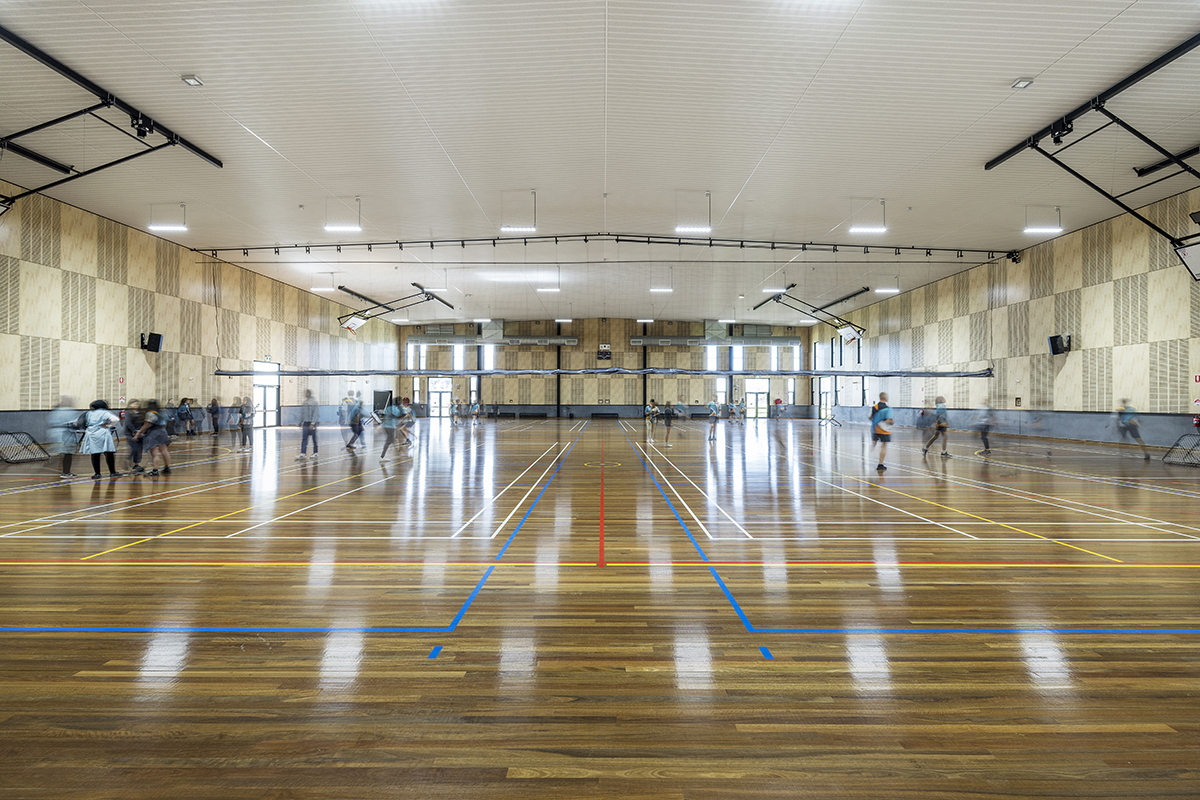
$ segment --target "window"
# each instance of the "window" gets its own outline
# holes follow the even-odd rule
[[[461,371],[465,369],[465,345],[457,344],[453,346],[453,369],[456,371]]]
[[[472,404],[479,401],[478,393],[479,387],[479,376],[473,376],[469,378],[469,392],[470,396],[469,400]]]
[[[416,345],[410,342],[406,346],[406,357],[405,361],[406,367],[410,369],[414,368],[416,349]]]
[[[427,354],[428,346],[422,343],[419,347],[419,369],[423,370],[427,369]]]
[[[787,386],[787,398],[786,402],[790,406],[795,404],[795,378],[789,378]]]
[[[717,362],[717,346],[710,345],[706,347],[706,370],[711,371],[715,371],[718,369]]]
[[[779,371],[779,347],[774,345],[770,347],[770,371]]]
[[[731,370],[736,371],[744,370],[744,346],[731,346]]]
[[[420,377],[413,377],[412,399],[412,403],[416,404],[420,403]]]
[[[801,347],[795,344],[792,348],[792,370],[798,370],[802,369],[801,362]]]
[[[491,371],[495,369],[495,345],[488,344],[482,346],[483,354],[483,370]]]
[[[718,386],[715,391],[717,405],[724,405],[726,402],[726,389],[722,386]]]

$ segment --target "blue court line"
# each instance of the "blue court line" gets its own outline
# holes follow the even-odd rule
[[[523,516],[520,521],[495,558],[494,561],[500,561],[508,548],[528,517],[531,513],[565,462],[574,445],[579,439],[575,439],[567,449],[561,456],[561,460],[549,479],[533,503]]]
[[[709,560],[690,530],[677,511],[638,450],[629,439],[625,437],[632,449],[658,489],[679,523],[691,541],[703,561]],[[744,620],[748,626],[748,621]]]
[[[450,633],[454,631],[494,570],[496,565],[492,565],[481,578],[449,625],[445,627],[196,627],[172,626],[0,626],[0,632],[54,632],[125,633],[334,633],[347,632],[373,634],[388,633]]]
[[[769,660],[774,660],[774,656],[773,656],[768,648],[764,646],[760,646],[759,648],[765,658]]]
[[[434,648],[431,652],[427,658],[430,659],[436,659],[444,647],[440,645]]]

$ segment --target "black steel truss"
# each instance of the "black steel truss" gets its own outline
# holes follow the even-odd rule
[[[770,302],[776,302],[790,309],[803,314],[819,322],[825,323],[838,328],[850,327],[860,336],[865,336],[865,329],[826,310],[827,307],[859,295],[870,290],[866,287],[823,307],[817,307],[787,293],[798,285],[794,283],[787,286],[783,292],[774,295],[754,306],[752,310],[757,310]]]
[[[414,282],[411,285],[417,288],[417,292],[386,303],[376,303],[372,299],[359,294],[342,286],[336,288],[358,298],[375,304],[362,310],[349,313],[338,317],[340,324],[353,317],[358,317],[366,321],[388,313],[392,313],[430,301],[437,301],[454,311],[454,306],[418,284]]]
[[[6,28],[0,25],[0,39],[95,96],[100,101],[86,108],[75,111],[0,138],[0,151],[6,150],[69,177],[2,199],[8,203],[33,195],[171,146],[181,146],[219,169],[223,166],[221,161],[165,126],[60,62]],[[137,134],[128,134],[144,144],[146,149],[87,170],[80,171],[16,143],[15,139],[39,132],[82,116],[90,116],[106,124],[113,124],[95,113],[105,108],[114,108],[129,116],[131,127]],[[144,140],[148,135],[161,135],[165,140],[162,144],[152,145]]]
[[[1170,51],[1126,78],[985,164],[984,170],[990,170],[1027,149],[1034,150],[1090,188],[1103,196],[1168,240],[1175,248],[1200,236],[1175,237],[1119,199],[1186,172],[1200,180],[1200,172],[1183,160],[1200,153],[1200,147],[1178,154],[1172,153],[1105,107],[1107,101],[1200,46],[1200,34],[1196,34]],[[1163,160],[1144,168],[1135,168],[1135,174],[1142,177],[1171,165],[1177,166],[1178,170],[1166,176],[1138,186],[1116,195],[1110,193],[1068,165],[1058,157],[1064,151],[1112,125],[1116,125],[1163,156]],[[1094,111],[1110,120],[1095,130],[1064,146],[1054,155],[1041,146],[1043,139],[1050,138],[1055,145],[1061,145],[1064,137],[1072,134],[1074,121]]]

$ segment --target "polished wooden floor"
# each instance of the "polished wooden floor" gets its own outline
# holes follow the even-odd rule
[[[648,441],[644,426],[615,420],[501,421],[470,430],[422,420],[417,445],[381,463],[378,437],[352,456],[335,428],[322,429],[320,457],[299,463],[297,430],[259,431],[251,453],[235,453],[229,436],[177,439],[171,476],[59,482],[57,464],[12,465],[0,473],[0,798],[871,798],[1200,798],[1200,471],[1145,460],[1131,448],[994,439],[990,458],[968,434],[951,435],[950,458],[921,454],[917,431],[898,431],[881,476],[860,425],[829,430],[806,421],[721,422],[713,443],[699,420],[676,427],[669,444]]]

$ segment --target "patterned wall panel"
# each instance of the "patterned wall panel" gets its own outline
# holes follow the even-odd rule
[[[21,256],[22,260],[56,268],[61,267],[61,204],[41,195],[32,195],[21,202]]]
[[[953,296],[953,313],[954,317],[960,317],[969,313],[969,278],[968,273],[964,272],[952,276],[951,281]]]
[[[96,278],[85,274],[63,271],[61,285],[62,339],[79,342],[94,342],[96,335]]]
[[[179,343],[181,352],[196,355],[201,355],[202,333],[202,303],[182,299],[180,310],[180,330]]]
[[[1111,348],[1097,348],[1083,351],[1083,398],[1085,411],[1107,411],[1113,408],[1113,374],[1113,358]]]
[[[130,347],[140,347],[140,334],[157,332],[155,325],[155,292],[130,286],[128,287],[129,331],[129,337]]]
[[[270,290],[271,294],[271,319],[277,322],[288,322],[286,315],[285,285],[281,283],[272,281]]]
[[[1200,338],[1200,281],[1193,281],[1190,286],[1190,336],[1193,338]]]
[[[129,254],[128,239],[129,228],[109,220],[98,217],[97,222],[96,254],[97,262],[97,278],[124,285],[128,283],[128,258]]]
[[[987,266],[988,309],[996,309],[1008,305],[1008,263],[1004,260],[991,262]]]
[[[241,346],[240,316],[236,311],[221,307],[217,311],[217,325],[218,357],[229,358],[240,352]]]
[[[155,375],[156,381],[155,387],[156,397],[161,403],[171,400],[177,403],[180,397],[180,353],[165,351],[147,356],[154,360]]]
[[[924,324],[932,324],[938,321],[939,317],[939,293],[942,282],[936,282],[927,285],[925,288],[925,303]]]
[[[267,355],[272,354],[271,320],[266,318],[258,317],[256,320],[256,350],[253,356],[257,359],[262,359]]]
[[[290,364],[297,364],[298,360],[297,356],[298,352],[298,330],[296,326],[288,323],[285,327],[284,340],[283,363]],[[374,368],[381,368],[377,366]]]
[[[239,300],[238,307],[243,314],[254,316],[257,310],[256,295],[256,285],[257,277],[254,273],[247,271],[241,271],[239,276],[240,280],[239,291]]]
[[[1054,250],[1050,243],[1042,246],[1032,248],[1027,252],[1030,259],[1030,296],[1034,299],[1048,296],[1054,294]]]
[[[6,256],[0,256],[0,333],[7,334],[19,334],[20,314],[20,263],[17,258]]]
[[[181,251],[179,247],[164,240],[157,240],[155,249],[156,259],[156,291],[161,294],[179,297],[180,293],[180,277]]]
[[[95,383],[98,395],[110,400],[110,404],[120,396],[125,385],[120,381],[127,376],[127,356],[130,350],[124,346],[96,345],[96,379]]]
[[[1114,345],[1118,346],[1134,344],[1146,341],[1147,335],[1147,275],[1143,273],[1114,281],[1113,298],[1114,302],[1113,321]]]
[[[982,311],[970,315],[970,327],[969,358],[973,361],[984,361],[991,358],[991,331],[990,320],[987,313]]]
[[[1150,342],[1149,412],[1165,413],[1186,409],[1188,404],[1190,355],[1189,341],[1185,339]]]
[[[1088,347],[1088,343],[1078,341],[1081,328],[1081,290],[1070,290],[1055,295],[1055,333],[1070,334],[1074,339],[1073,346],[1077,349]]]
[[[1081,232],[1082,240],[1083,286],[1091,286],[1112,281],[1113,237],[1113,226],[1110,220],[1085,229]]]
[[[1022,356],[1029,355],[1029,304],[1025,301],[1008,306],[1008,356]]]
[[[46,409],[54,407],[59,402],[59,364],[60,342],[56,339],[28,336],[21,336],[21,407],[25,409]]]

